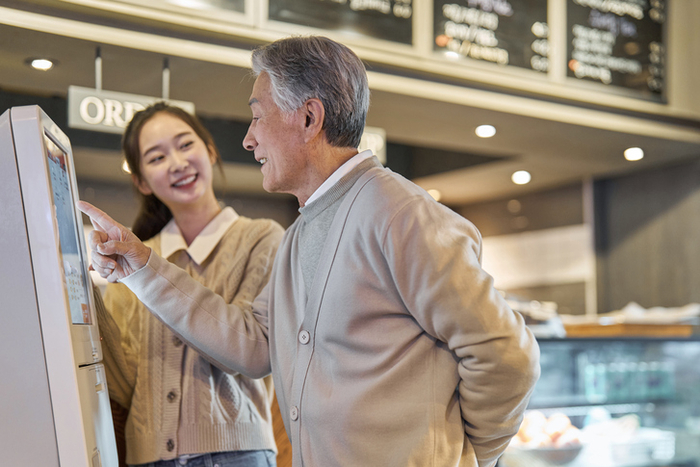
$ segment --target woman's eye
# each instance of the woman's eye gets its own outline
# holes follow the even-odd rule
[[[159,156],[155,156],[149,159],[148,162],[150,164],[158,162],[164,159],[164,156],[162,155],[157,155]]]
[[[191,141],[186,141],[188,142],[184,142],[181,146],[182,149],[186,149],[192,146],[193,144],[193,142]]]

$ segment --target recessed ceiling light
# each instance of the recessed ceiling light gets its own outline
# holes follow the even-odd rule
[[[531,180],[531,175],[529,172],[522,170],[518,171],[517,171],[512,174],[511,178],[513,182],[514,183],[518,185],[523,185],[529,183]]]
[[[26,60],[33,68],[38,70],[45,71],[50,70],[54,65],[54,61],[48,59],[40,58],[33,58]]]
[[[626,149],[624,152],[624,156],[626,160],[631,161],[636,161],[641,160],[644,156],[644,152],[641,148],[637,147],[633,147]]]
[[[489,138],[495,135],[496,133],[496,129],[494,126],[490,125],[479,125],[475,130],[476,135],[481,138]]]
[[[428,192],[427,193],[437,201],[439,201],[441,197],[441,193],[439,190],[435,189],[430,189],[426,191]]]

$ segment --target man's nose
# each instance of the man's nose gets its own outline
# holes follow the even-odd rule
[[[242,143],[243,147],[247,150],[250,151],[254,151],[257,146],[257,142],[252,134],[250,127],[249,128]]]

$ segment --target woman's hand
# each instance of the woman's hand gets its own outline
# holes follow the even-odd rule
[[[147,263],[151,253],[151,249],[142,243],[131,231],[115,221],[102,211],[89,203],[82,201],[78,201],[77,206],[79,210],[88,215],[94,228],[89,236],[88,241],[92,254],[92,269],[110,282],[115,282],[128,276],[132,273],[142,268]]]

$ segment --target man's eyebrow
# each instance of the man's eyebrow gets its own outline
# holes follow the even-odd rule
[[[248,103],[249,107],[250,106],[255,103],[258,103],[259,102],[257,98],[252,98]]]

